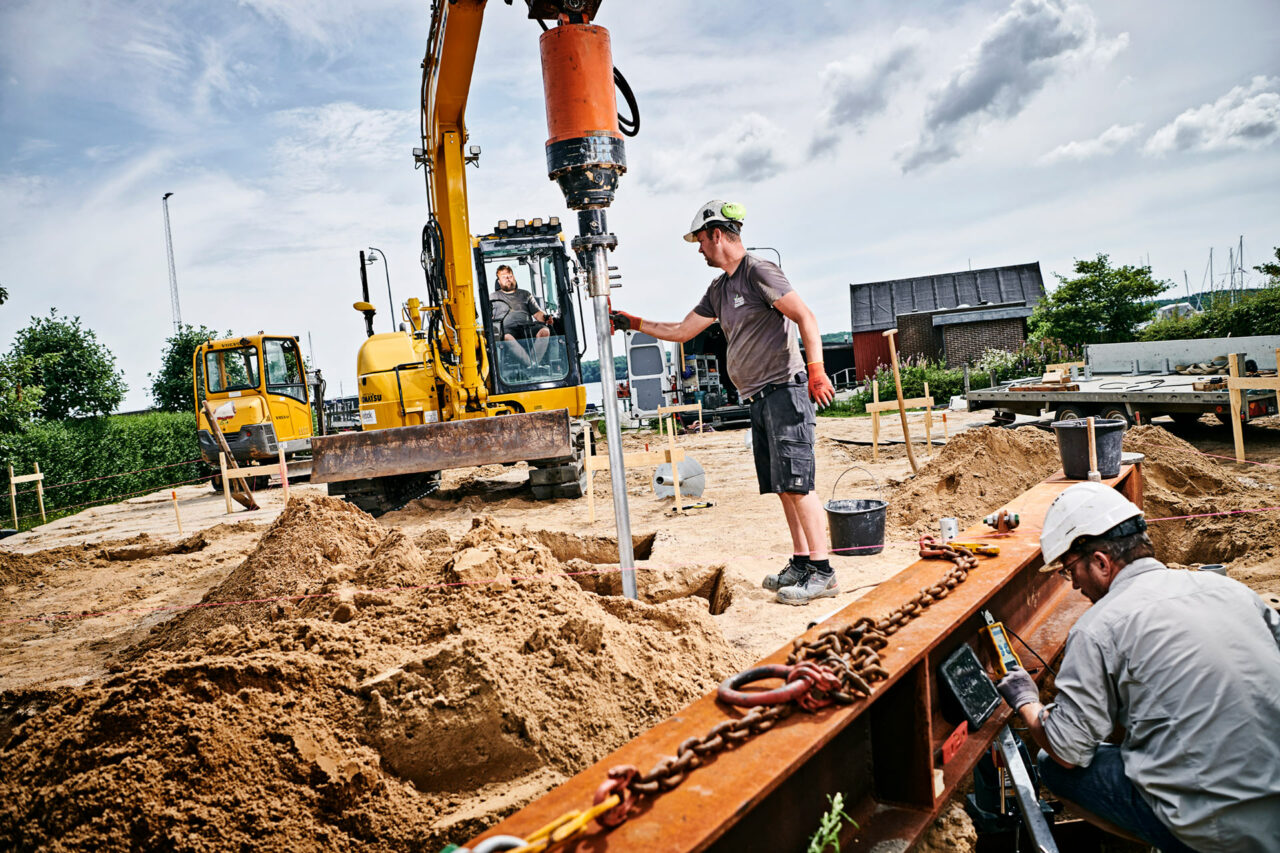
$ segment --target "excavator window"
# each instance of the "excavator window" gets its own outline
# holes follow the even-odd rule
[[[265,339],[264,344],[264,362],[268,392],[291,397],[305,403],[308,399],[301,360],[296,343],[290,339]]]
[[[524,253],[485,256],[483,281],[491,282],[491,290],[484,296],[489,305],[498,375],[507,386],[564,382],[569,373],[571,365],[558,292],[555,259],[551,253],[537,250]],[[547,320],[537,320],[539,312]]]
[[[259,386],[258,351],[256,347],[249,346],[209,351],[205,357],[205,367],[209,393],[218,393],[239,390],[253,390]]]

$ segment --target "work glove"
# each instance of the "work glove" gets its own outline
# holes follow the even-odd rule
[[[831,403],[834,397],[835,390],[826,373],[822,362],[815,362],[808,365],[808,387],[811,398],[821,407],[825,407]]]
[[[610,318],[611,332],[622,331],[641,331],[641,318],[622,311],[611,311]]]
[[[996,685],[997,690],[1006,703],[1015,711],[1024,705],[1039,702],[1039,689],[1027,671],[1020,667],[1013,667],[1007,673]]]

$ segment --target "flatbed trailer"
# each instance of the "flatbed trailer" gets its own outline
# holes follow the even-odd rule
[[[1131,424],[1166,415],[1181,423],[1192,423],[1205,414],[1214,414],[1222,424],[1230,424],[1231,397],[1224,382],[1221,389],[1197,390],[1194,385],[1214,379],[1212,375],[1185,374],[1173,371],[1173,365],[1207,363],[1228,353],[1242,353],[1241,363],[1248,361],[1262,368],[1274,366],[1280,346],[1280,335],[1087,346],[1085,369],[1073,370],[1068,389],[1012,390],[1017,387],[1037,384],[1036,378],[1017,380],[995,388],[966,391],[970,410],[994,409],[996,421],[1012,422],[1017,414],[1037,416],[1047,412],[1059,419],[1093,416],[1124,419]],[[1251,389],[1241,392],[1241,410],[1237,414],[1242,421],[1277,414],[1277,393],[1271,390]]]

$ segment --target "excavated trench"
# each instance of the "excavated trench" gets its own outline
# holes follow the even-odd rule
[[[621,575],[617,568],[617,538],[603,536],[581,536],[559,531],[527,531],[528,535],[545,545],[557,558],[568,566],[572,577],[584,590],[603,596],[622,596]],[[708,613],[719,616],[732,604],[733,593],[725,579],[725,566],[641,566],[636,567],[638,596],[641,601],[654,604],[685,598],[699,598],[705,600]],[[653,556],[656,533],[633,535],[634,556],[637,561],[650,561]]]

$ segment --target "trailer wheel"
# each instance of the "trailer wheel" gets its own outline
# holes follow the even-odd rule
[[[1120,406],[1113,405],[1103,406],[1100,417],[1104,419],[1115,420],[1123,420],[1126,430],[1133,425],[1133,421],[1125,408]]]
[[[1077,404],[1068,404],[1059,408],[1055,414],[1055,418],[1059,421],[1077,419],[1082,419],[1088,416],[1084,408]]]

